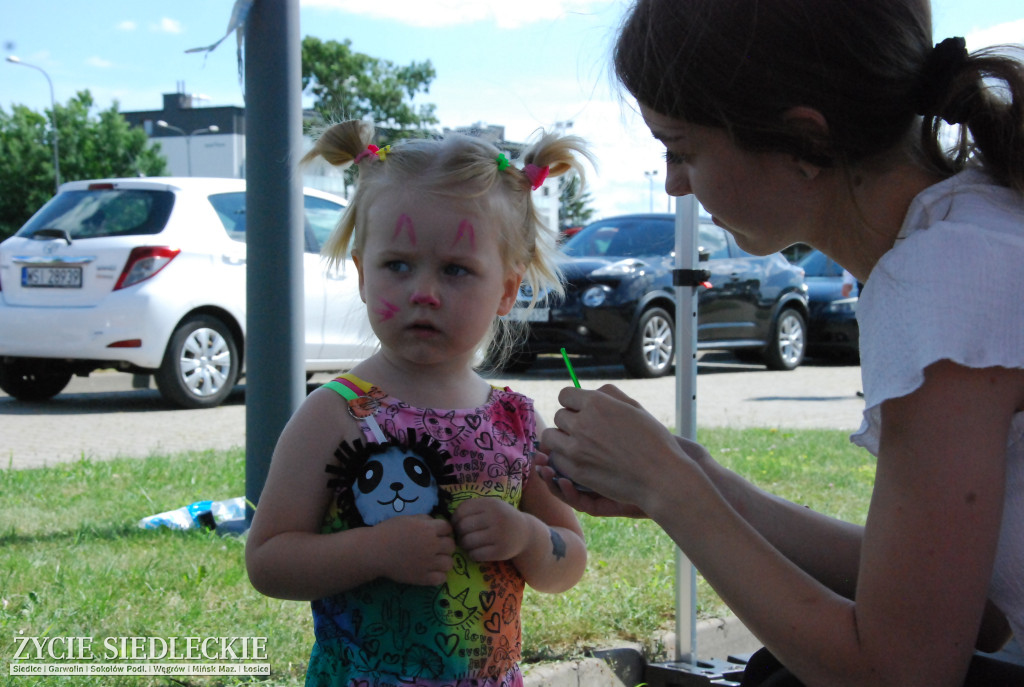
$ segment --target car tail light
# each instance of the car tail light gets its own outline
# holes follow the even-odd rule
[[[132,286],[154,276],[168,264],[175,257],[180,253],[180,249],[163,246],[147,246],[132,249],[125,266],[115,285],[113,291]]]

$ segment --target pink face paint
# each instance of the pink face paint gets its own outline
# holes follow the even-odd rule
[[[471,247],[471,248],[475,249],[475,230],[473,224],[467,219],[465,219],[460,222],[455,240],[453,242],[453,246],[459,242],[463,237],[468,235]]]
[[[414,247],[417,243],[415,230],[412,219],[407,214],[402,213],[398,218],[393,236],[393,240],[395,240],[399,237],[403,230],[407,230],[410,242]]]
[[[378,308],[375,312],[381,319],[381,321],[387,321],[394,317],[400,309],[399,307],[391,303],[382,297],[380,303],[382,307]]]

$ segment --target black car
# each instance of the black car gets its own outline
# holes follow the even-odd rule
[[[515,366],[522,370],[539,354],[557,352],[564,346],[570,354],[588,355],[621,361],[633,377],[655,377],[665,375],[672,367],[675,346],[674,329],[675,297],[671,274],[674,267],[675,221],[674,214],[638,214],[607,218],[588,225],[564,244],[566,291],[565,299],[555,300],[542,294],[532,312],[523,309],[528,293],[511,316],[529,320],[529,335],[523,349],[514,357]],[[802,270],[778,254],[760,257],[742,251],[729,233],[705,220],[699,226],[698,248],[703,267],[711,271],[710,283],[699,287],[698,314],[698,349],[733,349],[749,358],[756,357],[771,369],[792,370],[804,360],[808,306]]]
[[[808,288],[809,312],[807,345],[809,354],[848,359],[859,358],[859,331],[856,315],[858,299],[857,286],[854,282],[850,295],[842,295],[844,268],[819,250],[813,250],[802,257],[797,263],[804,271]]]

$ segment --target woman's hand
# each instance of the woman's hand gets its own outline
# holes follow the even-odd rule
[[[571,480],[562,476],[550,466],[549,457],[542,453],[537,453],[534,458],[537,474],[555,495],[575,510],[599,517],[616,517],[647,518],[646,514],[638,507],[608,499],[593,491],[580,491]]]
[[[563,407],[554,416],[554,427],[542,433],[541,450],[547,454],[546,466],[550,469],[555,465],[561,475],[596,492],[604,499],[582,493],[558,480],[558,493],[567,503],[588,513],[639,516],[651,510],[646,506],[664,484],[669,467],[679,468],[679,461],[688,458],[674,436],[657,420],[616,387],[607,384],[596,391],[568,388],[560,391],[559,400]]]

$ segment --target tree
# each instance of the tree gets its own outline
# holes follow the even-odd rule
[[[565,176],[560,180],[559,215],[559,224],[563,229],[571,227],[584,225],[590,221],[591,217],[595,214],[595,210],[588,205],[593,201],[588,191],[579,196],[579,178],[574,176],[566,180]]]
[[[302,84],[304,92],[309,92],[317,99],[314,108],[327,123],[371,116],[379,131],[379,143],[386,144],[400,138],[421,137],[427,135],[427,128],[438,123],[433,104],[413,105],[411,101],[418,92],[429,92],[429,86],[436,73],[430,61],[414,62],[402,68],[387,60],[372,57],[352,50],[350,40],[325,42],[307,35],[302,41]]]
[[[57,104],[56,112],[38,113],[22,105],[13,105],[10,115],[0,106],[0,241],[16,231],[54,194],[54,177],[51,121],[55,115],[58,123],[59,159],[62,181],[111,177],[158,176],[167,174],[166,160],[157,149],[148,148],[148,138],[143,130],[131,127],[118,110],[118,104],[91,117],[94,101],[89,91],[80,91],[64,105]]]

